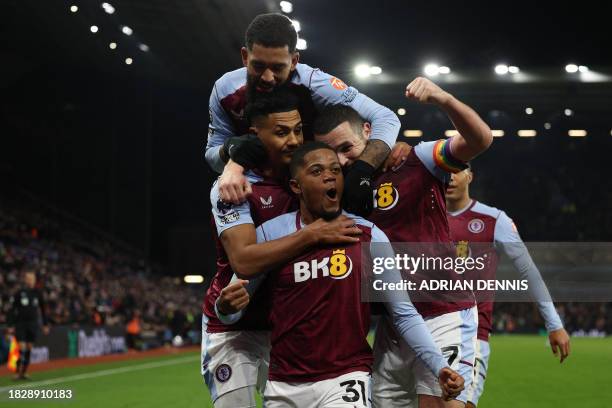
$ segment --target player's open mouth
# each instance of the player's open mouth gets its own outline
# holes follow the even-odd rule
[[[326,191],[326,195],[328,198],[329,199],[333,201],[336,201],[337,196],[337,192],[336,188],[331,188]]]

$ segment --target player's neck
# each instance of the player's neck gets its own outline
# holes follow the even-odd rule
[[[461,210],[464,209],[471,204],[472,200],[468,193],[466,191],[466,193],[456,200],[453,200],[447,199],[447,212],[456,212]]]
[[[266,178],[274,179],[281,181],[287,179],[288,169],[287,165],[275,166],[270,165],[266,165],[260,167],[257,171],[258,173]]]

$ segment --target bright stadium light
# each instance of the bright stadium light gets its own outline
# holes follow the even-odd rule
[[[284,13],[291,13],[293,10],[293,6],[291,2],[287,1],[281,1],[280,3],[281,11]]]
[[[132,35],[133,31],[129,26],[123,26],[122,29],[122,31],[124,34],[129,36]]]
[[[397,110],[397,114],[400,116],[404,116],[406,113],[406,109],[402,108],[400,108]]]
[[[544,128],[547,130],[550,130],[552,126],[551,123],[547,122],[544,124]]]
[[[370,70],[370,66],[366,64],[357,64],[359,65],[355,66],[354,71],[357,76],[361,78],[365,78],[370,76],[371,75]]]
[[[587,131],[582,129],[573,129],[568,131],[568,135],[571,137],[583,137],[587,136]]]
[[[509,66],[508,68],[508,72],[511,74],[516,74],[520,72],[520,69],[516,66]]]
[[[430,76],[437,76],[440,72],[440,67],[436,64],[430,63],[432,64],[428,64],[424,67],[424,71],[425,75]]]
[[[530,107],[528,107],[525,109],[525,113],[528,115],[532,115],[534,113],[534,109]]]
[[[578,72],[579,68],[576,64],[567,64],[565,68],[566,72],[570,73],[574,73]]]
[[[380,75],[382,72],[382,68],[377,66],[371,66],[369,69],[370,74],[373,75]]]
[[[110,4],[106,2],[105,2],[101,4],[102,7],[107,14],[112,14],[115,12],[115,8]]]
[[[133,59],[129,57],[125,59],[125,64],[130,65],[133,63]]]
[[[96,33],[100,30],[99,29],[96,25],[92,25],[90,28],[90,30],[92,33]]]
[[[459,135],[459,133],[458,131],[453,129],[454,130],[446,130],[445,132],[445,136],[447,137],[451,137]]]
[[[203,283],[204,281],[204,277],[201,275],[185,275],[184,278],[184,282],[187,283],[192,283],[196,284]]]
[[[148,52],[150,48],[149,47],[148,45],[144,44],[140,44],[139,47],[140,50],[144,52]]]
[[[564,111],[565,116],[572,116],[574,112],[570,109],[568,108],[567,107]]]
[[[78,6],[74,5],[73,4],[70,8],[70,10],[72,13],[76,13],[78,10]]]
[[[508,74],[509,70],[509,68],[507,65],[503,64],[497,64],[494,69],[496,74],[500,75],[504,75]]]
[[[584,73],[589,71],[589,68],[587,66],[581,65],[578,68],[579,72]]]
[[[117,44],[115,42],[111,42],[110,44],[109,42],[109,47],[112,51],[113,50],[117,48]]]
[[[405,138],[406,137],[422,137],[423,133],[421,130],[404,130],[403,134]]]
[[[445,66],[440,66],[438,70],[439,73],[445,75],[450,74],[451,71],[449,67]]]
[[[492,136],[495,137],[503,137],[505,134],[504,130],[492,130]]]
[[[296,32],[300,32],[301,30],[301,25],[299,21],[297,20],[291,20]]]
[[[535,130],[530,129],[528,130],[520,130],[517,132],[519,137],[534,137],[537,135],[537,131]]]
[[[296,45],[296,48],[299,50],[306,50],[307,48],[307,42],[306,40],[302,38],[298,38]]]

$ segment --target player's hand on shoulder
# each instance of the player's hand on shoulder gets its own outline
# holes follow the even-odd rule
[[[238,312],[246,307],[250,301],[250,297],[246,287],[249,281],[240,279],[231,283],[221,290],[219,297],[217,300],[217,308],[220,313],[228,316]]]
[[[251,185],[243,173],[244,168],[236,163],[230,160],[226,165],[223,172],[218,181],[219,197],[224,202],[231,203],[238,205],[245,201],[248,195],[252,193]]]
[[[316,243],[324,245],[333,244],[342,244],[359,242],[359,236],[362,232],[356,225],[354,220],[344,215],[341,215],[331,221],[327,221],[320,219],[310,224],[304,228],[308,233],[312,234]]]
[[[412,99],[422,103],[430,103],[438,105],[442,105],[448,102],[452,97],[452,95],[445,91],[429,79],[422,77],[416,77],[408,86],[407,84],[405,95],[408,99]]]
[[[444,367],[440,372],[438,377],[441,388],[443,393],[442,398],[447,401],[455,398],[463,391],[464,387],[464,378],[460,374],[453,370],[449,367]]]
[[[549,341],[554,355],[559,357],[561,363],[569,356],[570,352],[570,338],[568,334],[565,329],[561,328],[561,329],[556,330],[549,333]]]
[[[389,155],[387,159],[383,165],[383,171],[387,171],[389,169],[394,172],[406,159],[412,148],[410,145],[404,142],[397,142],[394,146]]]

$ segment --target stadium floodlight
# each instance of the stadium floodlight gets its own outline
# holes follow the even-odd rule
[[[568,108],[567,107],[564,111],[565,116],[572,116],[574,112],[570,109]]]
[[[148,45],[144,44],[140,44],[139,47],[140,50],[144,52],[148,52],[150,48],[149,47]]]
[[[406,109],[402,108],[398,108],[400,109],[397,109],[397,114],[400,116],[404,116],[406,113]]]
[[[492,136],[495,137],[503,137],[505,134],[504,130],[492,130]]]
[[[579,72],[584,73],[589,71],[589,68],[587,66],[581,65],[578,68]]]
[[[378,66],[371,66],[369,69],[370,74],[373,75],[380,75],[382,72],[382,68]]]
[[[440,72],[440,68],[437,64],[431,63],[426,65],[425,66],[423,72],[428,76],[437,76]]]
[[[544,124],[544,128],[547,130],[550,130],[552,126],[551,123],[547,122]]]
[[[106,2],[105,2],[101,4],[102,7],[107,14],[112,14],[115,12],[115,8],[110,4]]]
[[[94,25],[93,24],[90,28],[90,31],[93,33],[97,33],[99,30],[98,26]]]
[[[507,65],[503,64],[497,64],[494,69],[496,74],[499,75],[504,75],[508,74],[509,70],[509,68]]]
[[[296,48],[299,50],[306,50],[307,48],[307,42],[306,40],[302,38],[298,38],[296,45]]]
[[[296,32],[300,32],[301,30],[301,25],[299,21],[297,20],[291,20]]]
[[[576,64],[569,64],[565,66],[565,68],[566,72],[570,73],[574,73],[578,72],[579,68]]]
[[[366,64],[359,64],[355,66],[354,71],[357,76],[361,78],[365,78],[370,76],[371,75],[370,70],[370,66]]]
[[[457,130],[453,129],[451,130],[446,130],[445,132],[445,136],[447,137],[451,137],[459,135],[459,132]]]
[[[197,283],[195,284],[203,283],[204,281],[204,277],[201,275],[185,275],[184,278],[184,282],[187,283]]]
[[[122,29],[122,31],[124,34],[129,36],[132,35],[133,31],[129,26],[123,26]]]
[[[568,135],[571,137],[583,137],[587,136],[587,131],[583,129],[572,129],[568,131]]]
[[[112,51],[113,50],[117,48],[117,44],[115,42],[111,42],[110,44],[109,42],[109,47]]]
[[[70,8],[70,10],[72,13],[76,13],[78,10],[78,6],[74,5],[73,4]]]
[[[405,138],[406,137],[422,137],[423,133],[421,130],[404,130],[403,134]]]
[[[287,1],[281,1],[280,3],[281,11],[284,13],[291,13],[293,10],[293,6],[291,2]]]
[[[530,107],[528,107],[525,109],[525,113],[528,115],[532,115],[534,113],[534,109]]]
[[[445,66],[440,66],[438,70],[439,73],[445,75],[450,74],[451,71],[449,67]]]
[[[508,68],[508,72],[511,74],[516,74],[520,72],[520,71],[519,67],[515,66],[509,66]]]
[[[133,63],[133,59],[129,57],[125,59],[125,64],[130,65]]]
[[[534,137],[537,135],[537,131],[532,129],[528,129],[530,130],[520,130],[517,132],[519,137]]]

